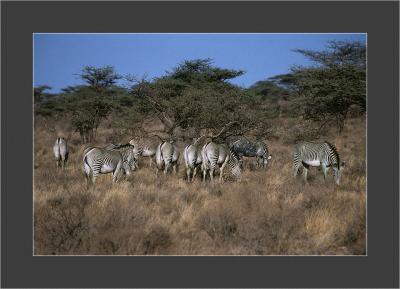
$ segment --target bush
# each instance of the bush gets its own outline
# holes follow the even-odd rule
[[[143,248],[143,254],[147,255],[148,254],[156,254],[154,253],[162,254],[162,251],[168,248],[171,244],[171,238],[169,232],[163,227],[159,225],[155,225],[153,226],[152,226],[147,234],[143,239],[141,244]]]
[[[235,218],[235,214],[227,208],[218,208],[214,207],[204,211],[198,218],[197,222],[201,230],[203,230],[213,239],[220,239],[225,240],[234,236],[237,230],[237,224]]]
[[[89,195],[80,193],[73,193],[69,195],[71,196],[50,198],[42,207],[35,207],[36,211],[35,226],[35,236],[36,244],[41,244],[40,251],[46,254],[67,254],[73,252],[80,247],[88,236],[88,221],[85,210],[92,200]]]

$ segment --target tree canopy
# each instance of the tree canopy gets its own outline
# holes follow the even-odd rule
[[[270,126],[270,119],[283,116],[296,117],[302,116],[304,120],[316,122],[323,126],[332,122],[341,130],[350,110],[356,107],[362,115],[366,110],[366,46],[356,42],[330,42],[325,50],[317,51],[298,49],[294,50],[311,60],[314,65],[292,67],[289,73],[274,76],[257,82],[248,88],[244,88],[234,85],[229,81],[244,74],[243,70],[216,67],[210,58],[203,59],[185,60],[159,77],[152,79],[145,77],[140,78],[130,75],[122,76],[111,66],[100,67],[84,66],[78,76],[85,84],[65,87],[56,96],[45,92],[51,88],[45,85],[34,87],[35,114],[50,117],[56,114],[68,117],[73,127],[80,133],[83,142],[95,140],[97,129],[104,119],[109,118],[121,135],[142,133],[144,119],[158,119],[164,126],[164,132],[173,138],[177,129],[193,129],[197,135],[202,131],[214,136],[224,128],[221,138],[225,138],[231,134],[242,134],[249,131],[255,136],[264,138]],[[124,79],[125,87],[119,81]]]
[[[302,114],[305,119],[309,119],[320,122],[324,125],[330,122],[335,122],[339,130],[342,130],[351,107],[357,107],[361,113],[365,113],[366,109],[366,47],[360,43],[356,42],[330,42],[326,50],[322,51],[316,51],[297,49],[295,51],[304,55],[316,64],[310,67],[293,67],[290,74],[283,75],[275,77],[275,81],[279,83],[297,94],[300,98],[297,104],[298,109]]]

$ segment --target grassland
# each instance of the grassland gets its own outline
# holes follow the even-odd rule
[[[112,254],[121,255],[306,255],[362,255],[366,253],[366,124],[364,119],[357,118],[348,120],[344,130],[339,136],[334,129],[323,138],[335,144],[342,158],[347,164],[340,186],[335,186],[331,173],[327,182],[323,182],[322,172],[315,167],[309,173],[309,184],[305,186],[300,175],[293,180],[291,155],[294,144],[289,135],[293,132],[295,120],[280,120],[273,137],[265,140],[273,157],[266,170],[254,168],[254,159],[246,159],[242,182],[232,182],[227,174],[224,184],[202,184],[200,177],[193,183],[186,183],[183,161],[176,175],[161,176],[156,180],[154,168],[150,168],[146,159],[141,162],[139,170],[115,185],[111,185],[111,175],[105,175],[98,178],[98,184],[95,190],[87,190],[82,170],[82,148],[78,135],[73,135],[69,141],[71,152],[66,171],[57,170],[52,153],[52,146],[57,135],[40,123],[36,125],[34,139],[34,253],[41,255],[53,254],[80,255]],[[113,134],[112,128],[99,130],[98,145],[105,144]],[[181,151],[185,142],[178,142]]]

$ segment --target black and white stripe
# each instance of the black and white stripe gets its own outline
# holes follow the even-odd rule
[[[228,165],[233,175],[238,179],[240,179],[241,171],[238,157],[233,150],[229,149],[227,145],[221,144],[217,144],[213,142],[208,142],[203,146],[202,151],[202,158],[203,160],[202,164],[203,174],[203,182],[205,182],[206,175],[208,170],[212,182],[213,181],[214,173],[215,169],[218,165],[220,169],[220,174],[219,181],[222,182],[223,176],[224,168]]]
[[[237,154],[241,161],[243,156],[248,157],[256,157],[256,161],[257,167],[263,167],[263,168],[267,166],[268,162],[272,157],[269,153],[268,148],[266,144],[260,141],[254,142],[254,143],[246,139],[239,139],[231,144],[230,148]]]
[[[63,137],[58,137],[53,147],[54,156],[55,156],[57,168],[58,167],[66,168],[65,167],[68,159],[69,151],[68,147],[67,142]]]
[[[327,142],[320,143],[303,142],[296,144],[293,155],[294,165],[294,176],[295,178],[300,167],[303,167],[304,173],[304,179],[307,183],[307,174],[309,166],[321,166],[324,176],[324,180],[326,179],[327,173],[330,167],[334,170],[334,174],[335,182],[339,185],[341,177],[342,171],[345,165],[345,162],[340,162],[340,157],[335,146]]]
[[[92,147],[85,149],[84,153],[83,162],[83,166],[86,178],[89,184],[90,175],[92,178],[92,183],[95,184],[96,177],[101,174],[113,173],[113,182],[116,183],[119,177],[123,172],[129,175],[133,164],[133,146],[129,145],[125,145],[123,146],[119,146],[102,148]]]
[[[189,144],[191,145],[186,146],[184,150],[184,157],[186,168],[187,177],[189,182],[190,182],[190,177],[192,172],[193,172],[192,181],[194,181],[197,171],[197,169],[201,166],[202,162],[202,157],[201,148],[194,144]]]
[[[172,167],[175,174],[176,174],[177,170],[177,164],[179,156],[179,153],[175,145],[171,142],[161,142],[157,147],[156,153],[155,156],[156,165],[157,167],[156,172],[157,174],[159,169],[160,170],[164,169],[164,174],[168,174],[167,173],[170,167]]]
[[[135,146],[134,151],[135,157],[138,161],[140,156],[141,157],[148,157],[149,159],[149,165],[151,168],[156,152],[157,148],[160,143],[159,141],[156,141],[148,139],[146,140],[133,139],[128,143]]]
[[[121,145],[117,145],[113,148],[111,149],[117,150],[121,153],[124,165],[124,167],[128,168],[128,170],[124,172],[129,175],[129,170],[134,170],[138,168],[138,152],[139,151],[135,150],[135,146],[132,145],[128,143],[129,144]]]

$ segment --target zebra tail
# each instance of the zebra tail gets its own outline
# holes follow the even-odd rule
[[[155,160],[157,167],[161,167],[162,165],[162,152],[161,150],[163,143],[160,143],[157,148],[156,150],[155,159]]]
[[[85,154],[84,159],[84,164],[85,162],[83,169],[86,176],[87,174],[85,167],[85,163],[90,169],[88,177],[90,177],[91,168],[87,160],[87,156]]]

